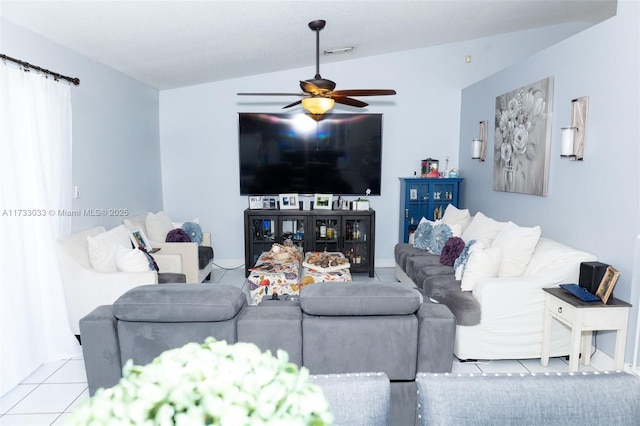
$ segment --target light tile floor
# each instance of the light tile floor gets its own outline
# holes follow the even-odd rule
[[[54,425],[58,426],[63,424],[65,416],[72,412],[77,405],[89,397],[83,360],[79,357],[52,362],[42,366],[12,390],[0,398],[0,426],[13,426],[32,425],[37,426]],[[465,362],[454,361],[453,373],[489,373],[568,372],[568,362],[563,358],[552,358],[547,367],[541,367],[539,359]],[[229,284],[243,288],[245,280],[244,268],[231,270],[215,269],[212,274],[211,282]],[[353,274],[354,281],[369,281],[373,282],[394,281],[394,268],[377,268],[375,277],[371,278],[364,274]],[[595,371],[594,367],[580,365],[580,371]]]

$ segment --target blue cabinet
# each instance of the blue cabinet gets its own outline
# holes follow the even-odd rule
[[[463,178],[400,178],[401,185],[400,202],[401,209],[400,216],[400,230],[399,234],[401,242],[408,242],[409,236],[416,228],[420,220],[424,217],[429,220],[436,220],[443,217],[447,205],[452,204],[456,207],[459,207],[459,198],[461,186]]]

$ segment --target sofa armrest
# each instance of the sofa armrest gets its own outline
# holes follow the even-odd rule
[[[456,327],[456,320],[454,316],[447,306],[442,304],[426,302],[422,303],[416,314],[418,321],[418,340],[417,371],[437,373],[444,372],[451,372],[452,368]]]
[[[473,288],[473,295],[481,305],[481,323],[486,324],[493,320],[502,322],[506,319],[511,318],[515,321],[529,323],[533,320],[542,324],[544,303],[544,293],[541,288],[555,286],[555,283],[528,277],[515,277],[511,278],[489,278],[478,280]]]
[[[81,265],[64,253],[60,253],[60,259],[62,268],[64,291],[70,324],[74,334],[79,334],[78,321],[98,306],[102,305],[111,304],[126,291],[137,286],[145,284],[155,284],[159,281],[156,271],[136,272],[99,272]]]
[[[182,256],[178,254],[162,254],[162,252],[157,252],[152,255],[158,266],[160,273],[182,273]]]
[[[160,248],[163,255],[179,255],[181,258],[181,271],[171,271],[174,272],[185,274],[187,283],[198,283],[199,262],[198,259],[198,244],[190,242],[170,243],[151,242],[152,247],[156,248]]]
[[[81,319],[79,324],[82,343],[83,356],[90,395],[94,395],[97,389],[110,387],[117,384],[122,375],[122,364],[117,332],[117,319],[113,316],[112,305],[104,305],[97,308]]]

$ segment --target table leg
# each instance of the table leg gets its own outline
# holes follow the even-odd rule
[[[591,349],[592,335],[592,331],[588,330],[582,332],[582,342],[581,347],[582,365],[590,365]]]
[[[580,329],[574,324],[571,331],[571,338],[569,360],[569,372],[573,372],[578,371],[579,357],[580,346],[582,333]]]

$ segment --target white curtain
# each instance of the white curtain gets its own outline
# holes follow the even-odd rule
[[[0,63],[0,320],[0,395],[4,395],[44,363],[81,354],[79,345],[69,327],[60,271],[56,254],[56,238],[70,231],[70,218],[59,214],[58,210],[71,209],[71,106],[69,85],[33,72],[25,72],[10,64]]]

